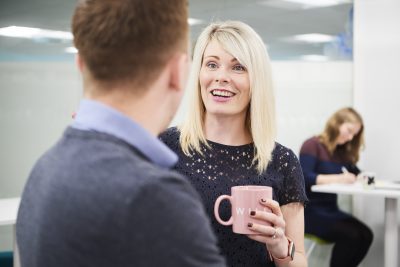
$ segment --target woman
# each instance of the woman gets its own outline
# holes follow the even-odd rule
[[[275,121],[274,98],[272,88],[270,64],[264,43],[252,28],[242,22],[228,21],[209,25],[199,36],[194,52],[191,74],[189,80],[190,107],[185,120],[179,128],[171,128],[161,135],[161,139],[178,154],[179,159],[176,169],[189,178],[200,194],[210,217],[222,252],[227,259],[229,266],[294,266],[298,267],[307,265],[304,253],[304,204],[307,200],[304,188],[304,181],[298,160],[292,151],[274,141],[276,128]],[[263,203],[272,209],[272,213],[258,211],[251,215],[260,220],[270,222],[272,226],[261,226],[261,224],[248,224],[255,234],[250,236],[234,234],[230,228],[219,224],[213,216],[214,203],[218,196],[230,193],[231,187],[237,185],[263,185],[273,187],[273,199]],[[230,207],[228,203],[220,208],[221,217],[226,218],[230,215]],[[295,243],[294,259],[290,255],[290,246]]]
[[[300,160],[305,179],[307,194],[310,200],[305,213],[305,232],[335,243],[332,252],[330,267],[353,267],[357,266],[365,256],[371,244],[373,237],[371,230],[364,224],[349,214],[339,210],[337,203],[337,194],[313,193],[310,189],[312,185],[334,183],[354,183],[356,180],[356,176],[360,171],[355,164],[358,160],[360,150],[363,145],[363,122],[361,117],[353,108],[343,108],[334,113],[327,121],[324,131],[318,136],[313,137],[304,142],[301,148],[300,155]]]

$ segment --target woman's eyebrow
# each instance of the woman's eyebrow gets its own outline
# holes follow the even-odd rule
[[[215,58],[219,60],[220,58],[218,56],[212,55],[206,55],[205,54],[204,59],[209,58]]]
[[[220,58],[218,56],[214,55],[204,55],[204,59],[210,58],[214,58],[220,60]],[[231,62],[238,62],[237,58],[233,58],[232,57]]]

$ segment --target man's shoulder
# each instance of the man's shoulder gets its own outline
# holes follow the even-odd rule
[[[181,186],[188,187],[190,184],[188,180],[179,173],[177,171],[165,168],[160,167],[150,162],[139,159],[132,161],[133,165],[127,166],[129,169],[129,173],[135,173],[135,177],[136,175],[138,180],[139,179],[141,184],[149,186],[149,185],[153,185],[158,187],[161,184],[170,184],[172,187],[177,186]]]
[[[177,172],[167,168],[155,164],[134,147],[116,137],[101,133],[92,132],[67,129],[63,137],[48,151],[39,159],[34,168],[38,175],[48,175],[52,169],[64,170],[59,176],[59,179],[68,179],[72,182],[79,182],[79,186],[83,187],[93,182],[101,183],[112,179],[113,183],[110,182],[109,186],[116,190],[120,187],[135,187],[146,184],[163,182],[187,183],[186,179]],[[80,179],[83,175],[86,179]]]

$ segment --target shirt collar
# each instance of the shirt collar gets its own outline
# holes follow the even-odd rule
[[[92,100],[85,99],[80,102],[79,110],[71,127],[83,130],[96,131],[112,135],[128,143],[136,148],[153,162],[159,166],[169,168],[176,164],[178,160],[178,156],[156,137],[149,132],[137,123],[127,116],[116,110],[99,102]]]

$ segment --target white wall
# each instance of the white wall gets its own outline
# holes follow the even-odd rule
[[[71,121],[71,114],[74,110],[79,100],[81,94],[79,76],[72,63],[51,63],[15,62],[13,63],[0,63],[0,118],[1,132],[0,145],[1,149],[0,156],[1,167],[0,172],[0,198],[12,197],[20,195],[23,184],[33,163],[41,153],[53,143],[67,124]]]
[[[71,121],[71,114],[76,108],[81,95],[81,88],[79,75],[72,62],[0,62],[0,123],[1,127],[0,136],[0,198],[7,198],[20,196],[23,186],[33,164],[40,155],[55,142],[65,128]],[[11,227],[2,226],[0,230],[0,251],[12,249]]]
[[[399,160],[400,144],[399,138],[400,128],[400,33],[400,0],[355,0],[354,13],[354,106],[362,113],[366,127],[366,148],[362,156],[361,165],[366,169],[376,172],[379,179],[400,180]],[[358,214],[373,228],[375,239],[364,265],[366,267],[382,266],[383,260],[384,204],[383,199],[369,198],[357,199]]]
[[[352,105],[352,84],[353,80],[352,75],[352,62],[281,62],[272,62],[273,73],[273,77],[275,85],[276,103],[278,119],[278,141],[294,150],[297,155],[301,145],[305,139],[322,131],[326,121],[333,112],[342,107]]]

